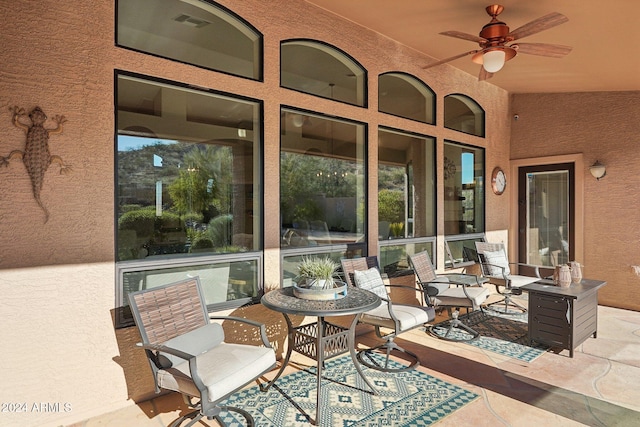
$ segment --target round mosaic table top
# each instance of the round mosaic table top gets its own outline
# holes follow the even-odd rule
[[[350,286],[347,293],[346,297],[332,300],[312,300],[302,299],[294,296],[292,287],[281,288],[267,292],[262,298],[261,301],[264,306],[278,312],[308,316],[316,316],[320,317],[355,314],[370,310],[379,306],[381,302],[380,298],[376,295],[369,291]]]

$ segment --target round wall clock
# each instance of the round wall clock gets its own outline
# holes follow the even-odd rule
[[[491,184],[492,190],[496,195],[500,195],[504,193],[507,184],[505,172],[499,167],[495,167],[492,173],[491,180]]]

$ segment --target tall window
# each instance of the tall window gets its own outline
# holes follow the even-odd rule
[[[473,261],[471,251],[475,251],[475,241],[479,239],[484,231],[484,198],[485,192],[484,149],[445,141],[444,148],[444,214],[445,236],[449,258],[448,265],[455,266],[459,263]],[[459,236],[467,235],[466,239]]]
[[[359,106],[366,106],[366,72],[363,67],[347,54],[333,46],[315,40],[287,40],[281,43],[281,85],[287,88],[322,97]]]
[[[244,254],[261,249],[261,104],[256,101],[200,91],[164,82],[146,80],[137,76],[119,74],[117,78],[117,152],[116,255],[124,293],[167,283],[199,274],[209,304],[257,296],[258,256]]]
[[[485,113],[481,106],[468,96],[459,94],[452,94],[446,96],[444,100],[444,124],[446,128],[482,137],[485,137]]]
[[[364,245],[365,215],[365,125],[287,108],[282,108],[281,116],[280,197],[282,232],[281,248],[292,252],[327,251],[338,249],[343,252],[357,247],[360,254]],[[295,271],[287,271],[285,259],[285,277],[295,275]]]
[[[430,247],[435,235],[436,218],[434,157],[435,153],[435,142],[434,138],[417,135],[390,129],[380,129],[378,134],[379,138],[378,155],[378,234],[380,249],[380,265],[389,275],[409,269],[407,256],[426,249]]]
[[[117,44],[120,46],[206,68],[256,80],[262,80],[262,35],[249,24],[230,11],[212,2],[204,0],[117,0]]]
[[[450,142],[444,142],[444,166],[445,234],[449,235],[478,233],[484,231],[484,149],[467,146]]]

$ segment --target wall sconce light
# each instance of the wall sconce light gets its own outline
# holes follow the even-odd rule
[[[589,170],[592,176],[599,180],[605,176],[606,174],[606,167],[597,160],[596,161],[593,165],[589,167]]]

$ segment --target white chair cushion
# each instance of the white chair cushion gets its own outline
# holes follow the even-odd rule
[[[400,331],[408,330],[416,326],[430,322],[436,317],[433,308],[407,305],[393,304],[392,309],[394,314],[399,321],[400,325]],[[396,328],[394,322],[390,317],[387,305],[381,305],[375,309],[365,312],[361,319],[362,322],[376,326],[392,329]]]
[[[275,352],[269,348],[250,345],[226,343],[222,343],[209,350],[196,356],[196,360],[198,373],[209,393],[208,401],[216,401],[235,391],[239,384],[247,384],[274,365],[276,361]],[[180,392],[197,398],[200,394],[191,379],[188,361],[164,370],[159,370],[157,376],[159,387]]]
[[[388,294],[385,285],[378,269],[376,268],[372,268],[362,271],[354,270],[354,281],[357,287],[374,293],[381,298],[388,299]]]
[[[459,307],[471,307],[474,309],[478,309],[486,300],[490,296],[490,291],[483,287],[467,287],[466,290],[471,300],[468,299],[465,294],[462,286],[453,286],[439,293],[436,298],[436,305],[452,306]]]
[[[510,270],[508,261],[505,254],[503,250],[499,250],[494,252],[488,251],[483,253],[485,260],[488,265],[488,269],[491,276],[502,277],[503,274],[508,275],[510,274]],[[500,268],[500,267],[504,267],[504,271]]]

